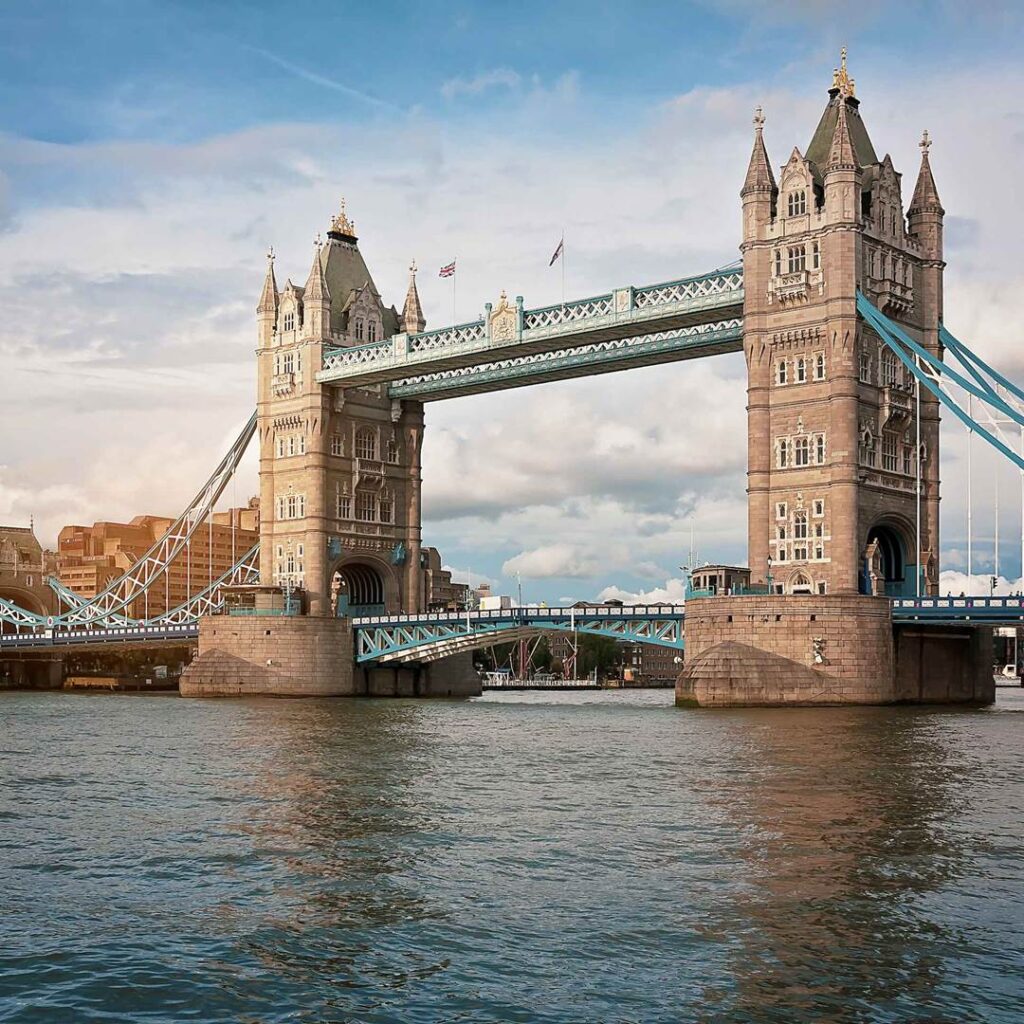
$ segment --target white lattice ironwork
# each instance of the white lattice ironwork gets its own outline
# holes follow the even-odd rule
[[[679,302],[718,295],[734,291],[743,286],[743,275],[741,270],[714,274],[636,289],[634,296],[634,303],[637,308],[642,308]]]
[[[613,311],[613,294],[598,296],[598,297],[533,310],[525,311],[523,319],[525,329],[541,328],[578,321],[582,319],[610,315]]]
[[[470,323],[409,336],[408,349],[409,353],[417,353],[437,350],[479,341],[484,338],[486,332],[484,322],[481,320]]]

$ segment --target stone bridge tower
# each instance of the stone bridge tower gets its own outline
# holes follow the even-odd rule
[[[282,292],[276,286],[272,252],[258,308],[258,426],[261,492],[261,585],[301,592],[311,615],[413,611],[424,608],[420,512],[421,456],[424,411],[420,402],[389,400],[386,385],[345,389],[322,386],[316,379],[326,347],[376,344],[401,331],[420,331],[425,326],[413,268],[403,314],[384,305],[358,247],[358,239],[342,205],[322,245],[318,238],[305,286],[287,282]]]
[[[927,133],[921,144],[922,161],[913,199],[904,211],[900,176],[888,155],[878,159],[863,120],[844,52],[841,67],[835,70],[827,104],[805,154],[794,147],[776,182],[763,139],[763,115],[756,113],[754,146],[743,187],[744,349],[748,367],[748,434],[749,558],[754,580],[772,578],[774,591],[784,593],[915,593],[920,570],[922,593],[937,590],[939,502],[939,403],[922,388],[918,450],[915,390],[910,375],[856,314],[857,289],[939,357],[938,327],[942,315],[943,213],[929,164]]]

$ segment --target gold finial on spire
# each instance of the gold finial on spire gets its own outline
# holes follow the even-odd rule
[[[922,151],[923,156],[927,157],[930,147],[932,143],[927,129],[923,131],[923,132],[919,147]]]
[[[346,235],[354,236],[354,223],[349,220],[346,213],[346,202],[343,196],[340,203],[340,212],[332,218],[331,225],[331,231]]]
[[[758,105],[755,110],[753,119],[753,123],[757,131],[761,131],[765,122],[762,106]]]
[[[841,50],[841,56],[840,67],[833,70],[832,90],[837,90],[843,98],[852,97],[855,95],[855,82],[849,75],[847,65],[847,49],[844,45]]]

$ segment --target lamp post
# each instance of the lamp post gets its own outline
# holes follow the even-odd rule
[[[767,580],[768,594],[773,595],[773,582],[772,571],[773,559],[769,554],[766,559],[767,567]]]

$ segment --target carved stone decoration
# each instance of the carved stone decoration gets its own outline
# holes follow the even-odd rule
[[[517,337],[517,309],[509,304],[505,291],[502,290],[498,304],[490,314],[489,323],[491,340],[500,342],[511,341]]]
[[[615,308],[616,312],[624,312],[629,310],[631,303],[631,297],[629,288],[615,290]]]

